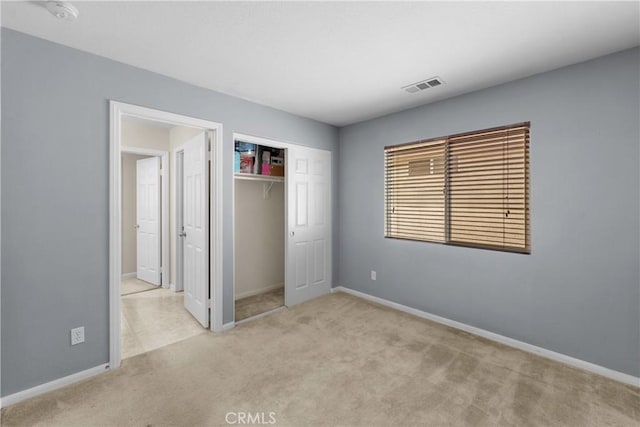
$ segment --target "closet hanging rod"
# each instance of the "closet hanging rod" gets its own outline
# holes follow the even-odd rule
[[[236,173],[234,176],[235,179],[246,180],[263,181],[280,182],[284,182],[285,178],[282,176],[257,175],[253,174],[244,174]]]

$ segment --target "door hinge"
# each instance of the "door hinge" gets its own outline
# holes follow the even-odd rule
[[[165,272],[164,271],[163,267],[161,267],[160,266],[159,271],[161,274]]]
[[[209,308],[211,308],[211,299],[208,299],[207,302],[207,308],[211,309]]]

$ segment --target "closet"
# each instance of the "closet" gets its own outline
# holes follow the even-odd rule
[[[285,150],[244,141],[236,140],[234,155],[234,230],[235,252],[234,268],[235,322],[270,311],[284,306],[285,261]]]

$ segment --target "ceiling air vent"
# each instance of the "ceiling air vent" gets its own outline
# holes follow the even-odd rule
[[[432,77],[419,82],[414,83],[410,85],[403,87],[402,89],[410,93],[414,93],[441,85],[445,83],[438,77]]]

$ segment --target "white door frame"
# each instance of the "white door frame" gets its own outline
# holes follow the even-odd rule
[[[121,266],[121,229],[122,225],[121,212],[121,123],[123,117],[132,117],[172,124],[178,126],[201,128],[206,131],[212,131],[213,135],[211,145],[210,204],[212,208],[210,212],[210,292],[213,300],[210,323],[212,330],[216,332],[222,331],[222,171],[222,153],[223,131],[222,124],[214,122],[129,104],[110,100],[110,177],[109,200],[110,211],[109,222],[109,313],[110,343],[109,368],[114,369],[120,366],[121,361],[120,340],[120,294]]]
[[[161,276],[162,280],[161,284],[163,288],[169,288],[170,284],[170,261],[169,218],[169,187],[168,183],[169,169],[169,152],[167,151],[142,148],[127,146],[121,146],[121,153],[153,156],[160,157],[161,161],[161,229],[161,254],[162,265]]]
[[[234,132],[233,137],[234,144],[238,140],[255,144],[269,146],[275,148],[287,150],[285,157],[289,155],[288,149],[299,147],[307,147],[303,145],[266,138],[242,133]],[[233,255],[233,289],[232,293],[233,309],[233,318],[235,323],[235,263],[236,259],[235,220],[235,178],[232,184],[232,223]],[[284,192],[285,204],[285,272],[286,273],[289,261],[288,246],[288,209],[288,185],[289,173],[285,172]],[[329,227],[332,227],[332,219],[330,216],[329,221]],[[285,291],[286,293],[287,282],[285,273]],[[331,256],[333,256],[333,251],[331,247]],[[333,193],[332,188],[328,190]]]

